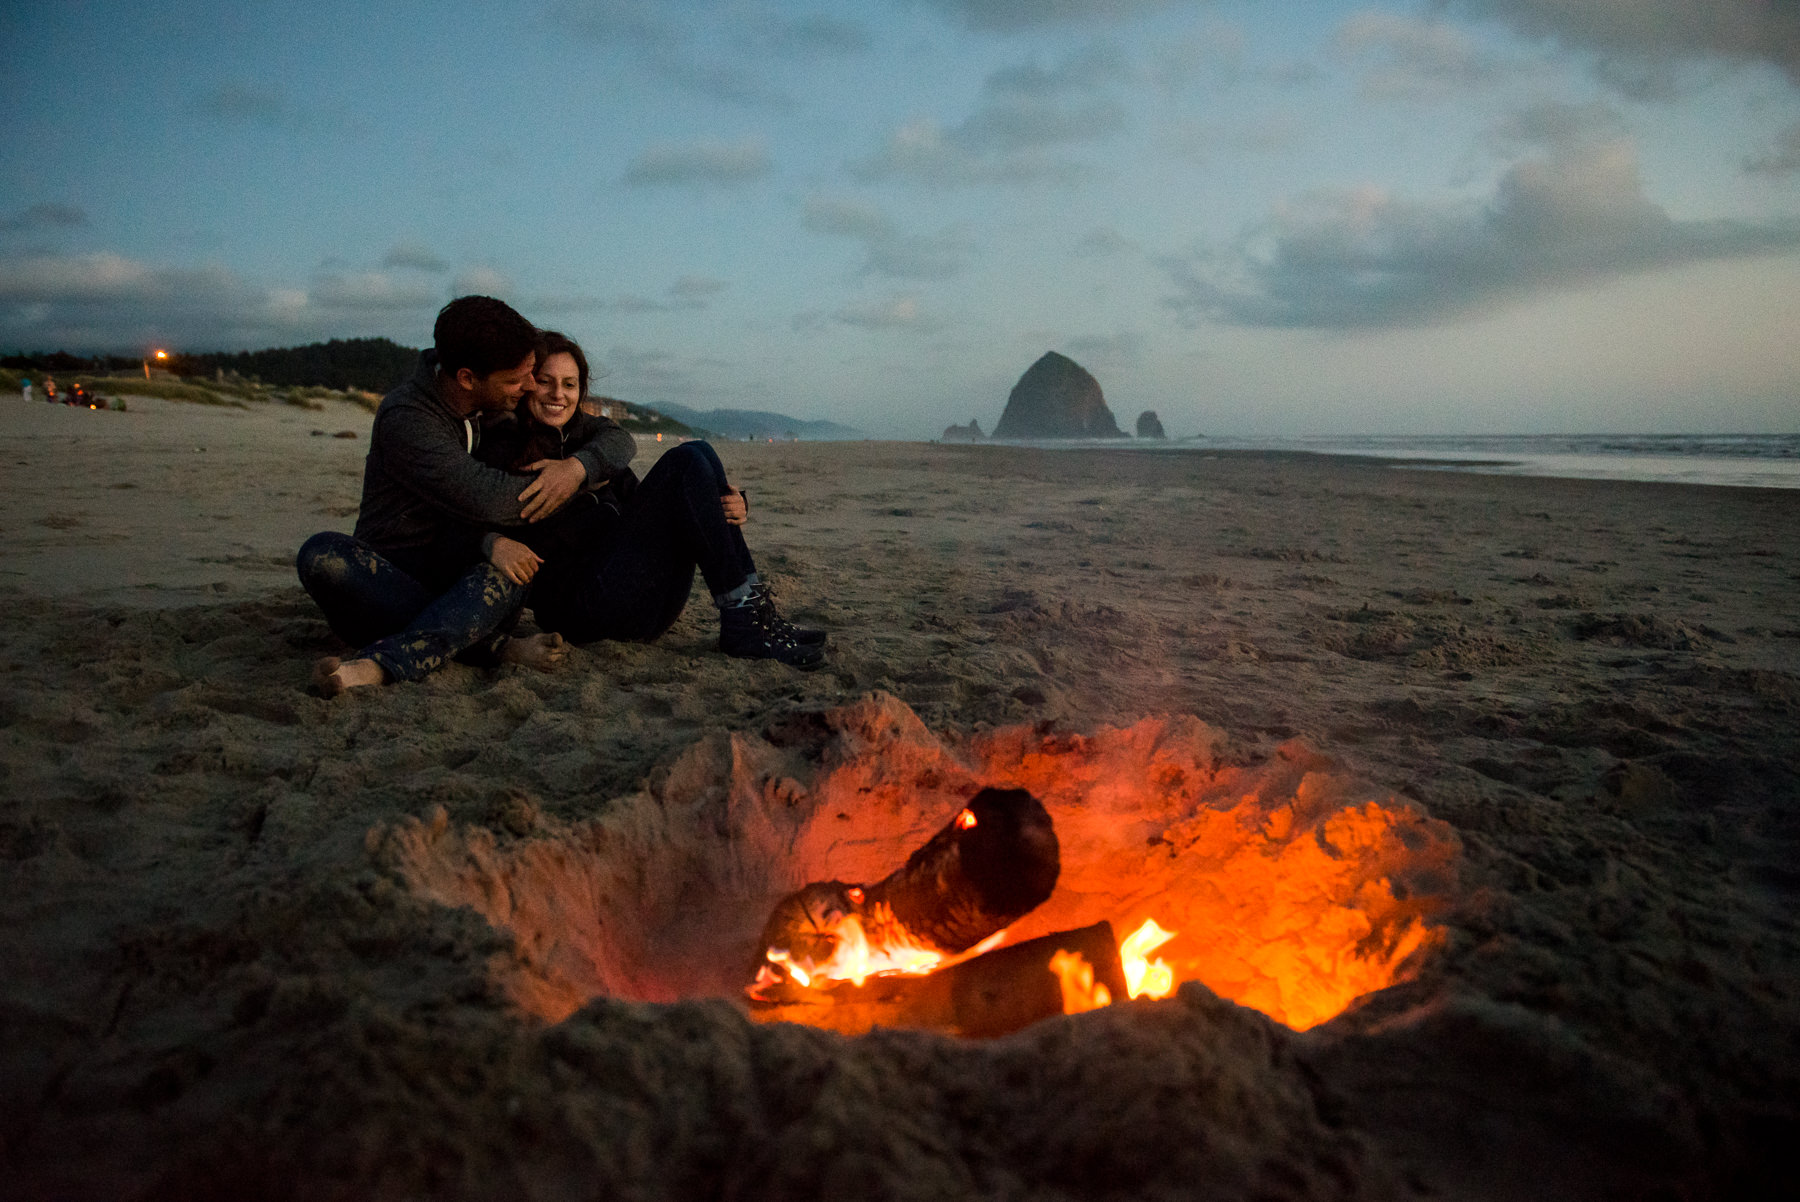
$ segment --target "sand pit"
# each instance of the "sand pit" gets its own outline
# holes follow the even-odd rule
[[[839,1197],[1575,1198],[1779,1196],[1800,1140],[1800,877],[1800,494],[1450,475],[1323,458],[863,444],[721,447],[757,500],[752,543],[795,616],[834,630],[829,665],[812,674],[719,658],[700,608],[655,646],[594,645],[550,673],[466,670],[327,702],[304,691],[310,659],[338,648],[291,576],[291,552],[314,529],[349,526],[359,485],[365,413],[211,410],[137,403],[124,415],[22,405],[6,410],[0,670],[0,869],[8,883],[0,926],[0,1192],[17,1197]],[[1334,897],[1365,900],[1364,960],[1390,955],[1391,984],[1316,1022],[1202,972],[1169,1000],[1108,1007],[987,1042],[892,1030],[859,1037],[750,1020],[729,991],[770,897],[820,871],[878,876],[945,817],[938,802],[999,767],[1095,819],[1081,841],[1101,864],[1136,841],[1155,864],[1220,813],[1266,841],[1178,875],[1211,885],[1202,928],[1254,928],[1253,865],[1305,854],[1357,866]],[[1181,768],[1157,779],[1191,804],[1164,828],[1105,820],[1125,762]],[[1371,803],[1400,815],[1361,860],[1328,827]],[[617,854],[628,838],[695,853],[687,863]],[[1083,920],[1094,907],[1053,896],[1042,923]],[[650,954],[597,961],[638,923]],[[1319,806],[1280,820],[1311,772]],[[1380,849],[1417,845],[1423,867],[1394,867]],[[885,763],[903,790],[855,775]],[[1244,963],[1242,984],[1281,975]]]

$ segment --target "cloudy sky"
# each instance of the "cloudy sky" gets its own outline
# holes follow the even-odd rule
[[[1,5],[0,350],[242,349],[375,334],[424,346],[437,307],[463,291],[489,292],[582,341],[607,372],[599,389],[629,399],[778,410],[898,437],[927,437],[974,417],[990,431],[1017,376],[1047,348],[1093,370],[1123,425],[1154,408],[1172,435],[1800,430],[1800,2],[1789,0],[969,0],[604,0],[252,3],[44,0]]]

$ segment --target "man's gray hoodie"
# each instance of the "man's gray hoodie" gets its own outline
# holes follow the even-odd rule
[[[479,422],[458,415],[438,392],[435,350],[424,351],[415,375],[385,396],[376,413],[365,468],[361,506],[353,536],[381,554],[442,545],[460,529],[485,530],[524,525],[518,496],[530,480],[484,465],[471,454],[479,437]],[[584,464],[590,481],[606,479],[612,469],[597,450],[583,449],[572,456]],[[483,540],[471,533],[471,553],[481,548]]]

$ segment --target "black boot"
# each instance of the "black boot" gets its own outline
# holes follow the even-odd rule
[[[721,626],[719,648],[726,655],[739,658],[769,658],[800,668],[815,668],[824,661],[824,647],[799,643],[772,627],[770,618],[779,619],[769,602],[754,595],[737,604],[720,608]]]
[[[772,591],[766,583],[759,582],[751,586],[751,595],[754,600],[767,606],[767,615],[765,620],[771,628],[802,646],[824,646],[829,636],[824,631],[797,626],[783,618],[775,608]]]

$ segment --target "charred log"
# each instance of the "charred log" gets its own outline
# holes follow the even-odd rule
[[[879,1027],[923,1029],[978,1038],[997,1037],[1065,1012],[1063,986],[1051,963],[1061,952],[1077,956],[1092,968],[1094,984],[1104,986],[1113,1000],[1123,1000],[1128,993],[1111,923],[1103,922],[1084,928],[1056,933],[981,955],[927,976],[873,978],[861,986],[845,983],[808,992],[802,1001],[750,1003],[751,1016],[761,1022],[794,1021],[854,1035]]]
[[[1042,804],[1026,790],[984,788],[949,823],[909,857],[900,869],[867,890],[869,903],[886,903],[899,923],[917,939],[948,955],[963,952],[1031,911],[1051,895],[1060,871],[1060,849],[1051,819]]]
[[[792,1000],[798,992],[838,980],[891,971],[924,972],[943,957],[961,954],[1037,907],[1052,893],[1060,871],[1060,849],[1050,817],[1040,802],[1026,790],[982,789],[898,869],[875,885],[859,886],[837,881],[815,882],[779,901],[764,927],[749,991],[757,1000]]]

